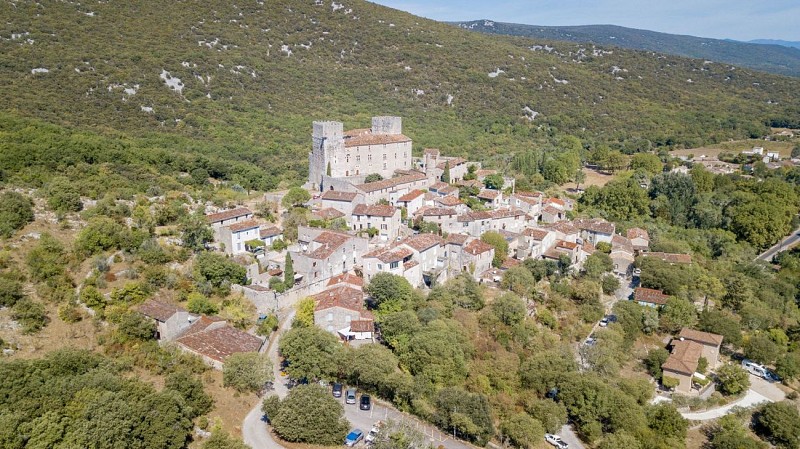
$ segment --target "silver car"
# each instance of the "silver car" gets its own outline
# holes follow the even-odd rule
[[[356,389],[352,388],[351,389],[347,389],[345,396],[345,400],[346,404],[355,404],[356,402]]]

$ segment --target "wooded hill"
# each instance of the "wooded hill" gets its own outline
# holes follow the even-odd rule
[[[216,0],[172,2],[140,1],[86,4],[45,1],[0,4],[0,54],[0,105],[12,116],[30,116],[73,129],[104,134],[115,140],[134,137],[180,147],[181,151],[207,154],[211,145],[227,158],[244,160],[295,179],[305,178],[311,119],[343,120],[347,127],[365,127],[373,114],[403,115],[405,132],[415,140],[415,151],[432,145],[446,152],[504,163],[510,153],[570,133],[586,144],[636,142],[634,150],[654,146],[690,146],[765,133],[767,124],[797,125],[800,80],[690,59],[587,45],[477,34],[363,1],[324,2],[285,0],[239,4]]]
[[[609,25],[555,26],[543,26],[497,22],[488,19],[453,23],[465,29],[486,33],[499,34],[609,46],[637,50],[641,50],[726,63],[772,73],[798,77],[800,73],[800,49],[780,44],[776,41],[763,40],[746,42],[673,34]]]

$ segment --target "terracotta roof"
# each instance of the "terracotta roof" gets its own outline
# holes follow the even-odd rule
[[[648,288],[636,287],[634,294],[634,300],[638,302],[644,302],[659,305],[664,305],[669,297],[669,296],[664,294],[662,291]]]
[[[519,191],[515,191],[514,195],[521,198],[541,198],[545,195],[541,192],[535,192]]]
[[[210,327],[201,322],[202,318],[190,327],[189,331],[175,341],[179,344],[194,352],[223,363],[227,357],[235,353],[250,352],[258,352],[263,344],[264,340],[231,327],[226,324],[220,326]],[[195,326],[199,328],[195,331],[191,331]]]
[[[576,249],[579,245],[576,243],[563,240],[558,240],[555,246],[558,248],[562,248],[567,249],[571,251]]]
[[[338,307],[359,312],[364,309],[364,293],[360,290],[344,285],[333,287],[313,296],[316,303],[315,311],[320,311],[335,307]]]
[[[579,230],[572,225],[571,223],[567,222],[560,222],[556,223],[550,224],[545,227],[561,233],[565,235],[578,234]]]
[[[322,194],[321,199],[323,200],[336,201],[351,202],[355,199],[358,194],[355,192],[347,192],[331,190],[327,190]]]
[[[522,234],[526,236],[531,237],[536,240],[542,241],[548,235],[549,231],[542,229],[530,228],[526,228]]]
[[[442,207],[427,207],[420,209],[417,213],[418,215],[427,216],[446,216],[457,215],[457,211],[455,209]]]
[[[360,190],[367,193],[395,187],[400,185],[422,180],[426,179],[426,174],[419,172],[417,172],[412,174],[400,176],[392,178],[356,186]]]
[[[670,355],[666,361],[662,364],[662,369],[673,371],[690,376],[695,373],[699,360],[702,355],[703,349],[701,345],[693,341],[672,340],[673,347]]]
[[[446,206],[451,207],[459,205],[464,203],[461,200],[454,196],[444,196],[439,198],[435,199],[435,202],[442,205],[442,206]]]
[[[398,262],[414,254],[410,249],[402,247],[398,248],[385,249],[382,251],[378,252],[371,256],[376,258],[385,263]],[[367,258],[367,255],[363,256]]]
[[[431,148],[426,148],[428,149],[424,149],[423,153],[426,155],[434,155],[438,156],[440,154],[440,150],[439,149]]]
[[[547,204],[554,205],[558,207],[562,208],[566,205],[565,201],[562,200],[558,198],[551,197],[544,200]]]
[[[429,186],[429,190],[433,191],[437,191],[440,189],[447,187],[449,184],[446,183],[442,181],[438,181]]]
[[[714,346],[720,346],[722,343],[724,337],[721,335],[705,332],[700,331],[688,328],[683,328],[680,333],[678,337],[694,341],[698,343]]]
[[[582,230],[590,231],[596,233],[610,234],[614,234],[615,228],[614,224],[602,219],[577,219],[573,221],[573,225],[577,227]]]
[[[422,233],[410,237],[401,242],[420,252],[428,249],[434,246],[440,245],[442,244],[442,240],[438,235],[429,233]]]
[[[555,260],[559,260],[561,255],[566,253],[562,251],[559,251],[554,248],[550,248],[542,254],[542,258],[547,258]]]
[[[182,308],[168,303],[156,300],[150,300],[137,307],[139,312],[146,316],[158,320],[156,321],[164,322],[179,311],[185,311]]]
[[[464,214],[457,217],[457,222],[467,222],[479,220],[485,220],[493,218],[492,212],[488,211],[478,211],[476,212],[468,212]]]
[[[513,197],[521,201],[531,205],[540,205],[541,201],[541,194],[535,195],[528,192],[518,192],[513,195]]]
[[[389,217],[393,217],[398,210],[394,207],[390,205],[383,204],[379,204],[373,205],[368,206],[364,204],[358,204],[353,210],[353,215],[364,215],[368,216]]]
[[[268,226],[270,227],[262,228],[259,230],[259,234],[261,238],[265,238],[280,235],[282,234],[282,232],[278,227],[272,226]]]
[[[649,240],[649,235],[647,231],[641,228],[632,228],[627,231],[627,238],[633,240],[631,239],[641,238],[647,240]]]
[[[414,267],[419,265],[418,261],[410,260],[403,264],[404,270],[408,270]]]
[[[364,283],[363,279],[360,277],[348,272],[333,277],[328,281],[327,286],[330,287],[335,286],[339,284],[348,284],[360,287],[363,287]]]
[[[253,212],[249,209],[241,207],[212,214],[207,214],[206,216],[209,222],[212,223],[220,222],[226,220],[253,214]]]
[[[446,243],[455,245],[462,246],[466,243],[469,238],[469,235],[463,234],[458,234],[452,233],[447,236]]]
[[[522,263],[518,260],[510,257],[507,257],[503,262],[501,266],[502,269],[507,269],[518,266]]]
[[[549,205],[544,206],[542,210],[543,213],[546,213],[555,216],[557,216],[564,213],[564,211],[553,206],[548,204]]]
[[[473,255],[477,255],[482,254],[489,251],[491,251],[494,249],[490,244],[484,242],[479,239],[474,239],[464,247],[464,251],[468,253]]]
[[[497,190],[485,189],[483,189],[478,193],[477,198],[482,199],[493,200],[497,198],[500,194],[501,192]]]
[[[459,192],[459,191],[458,187],[452,185],[448,185],[439,189],[438,188],[438,193],[445,195],[448,195]]]
[[[313,241],[322,244],[322,245],[307,255],[310,257],[316,259],[324,259],[328,257],[348,240],[350,236],[327,231],[325,231],[318,235]]]
[[[283,270],[280,268],[275,268],[267,271],[267,273],[271,276],[278,276],[282,274],[283,274]]]
[[[423,190],[412,190],[399,198],[397,202],[408,202],[413,200],[417,198],[425,193]]]
[[[499,219],[504,218],[517,217],[521,216],[526,215],[525,212],[520,209],[512,208],[507,208],[503,209],[497,209],[491,212],[492,218]]]
[[[323,220],[332,220],[338,218],[344,217],[345,214],[338,210],[333,208],[325,208],[317,210],[312,214]]]
[[[248,220],[239,222],[226,226],[228,228],[233,232],[239,232],[259,227],[260,225],[259,223],[253,220]]]
[[[344,132],[344,141],[345,147],[350,147],[370,145],[388,144],[392,143],[411,142],[410,138],[402,134],[374,134],[368,129],[357,129]]]
[[[585,242],[582,244],[581,251],[591,255],[592,254],[596,251],[596,247],[592,244],[589,242]]]
[[[660,259],[666,262],[673,263],[679,263],[690,264],[692,261],[691,255],[685,254],[676,254],[660,252],[646,252],[641,254],[644,257],[652,257]]]
[[[437,164],[437,168],[441,169],[443,170],[448,162],[449,162],[449,167],[452,168],[459,165],[463,164],[467,162],[468,161],[464,159],[459,157],[455,157],[442,162],[441,162]]]
[[[350,332],[374,332],[374,320],[354,320],[350,322]]]
[[[612,253],[617,252],[624,252],[628,253],[633,254],[633,245],[629,239],[620,235],[615,234],[612,238]]]

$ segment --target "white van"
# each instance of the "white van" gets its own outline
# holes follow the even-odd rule
[[[765,379],[769,379],[770,375],[768,369],[762,365],[748,359],[743,359],[741,363],[742,367],[750,373]]]

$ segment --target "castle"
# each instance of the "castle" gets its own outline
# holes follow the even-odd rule
[[[343,123],[331,121],[313,121],[312,150],[309,155],[309,183],[313,185],[315,190],[323,191],[331,184],[331,180],[345,180],[351,184],[361,184],[366,176],[375,173],[379,174],[385,179],[391,178],[397,170],[412,170],[412,142],[410,138],[402,134],[402,121],[400,117],[383,116],[372,118],[372,127],[368,129],[359,129],[343,132]]]

